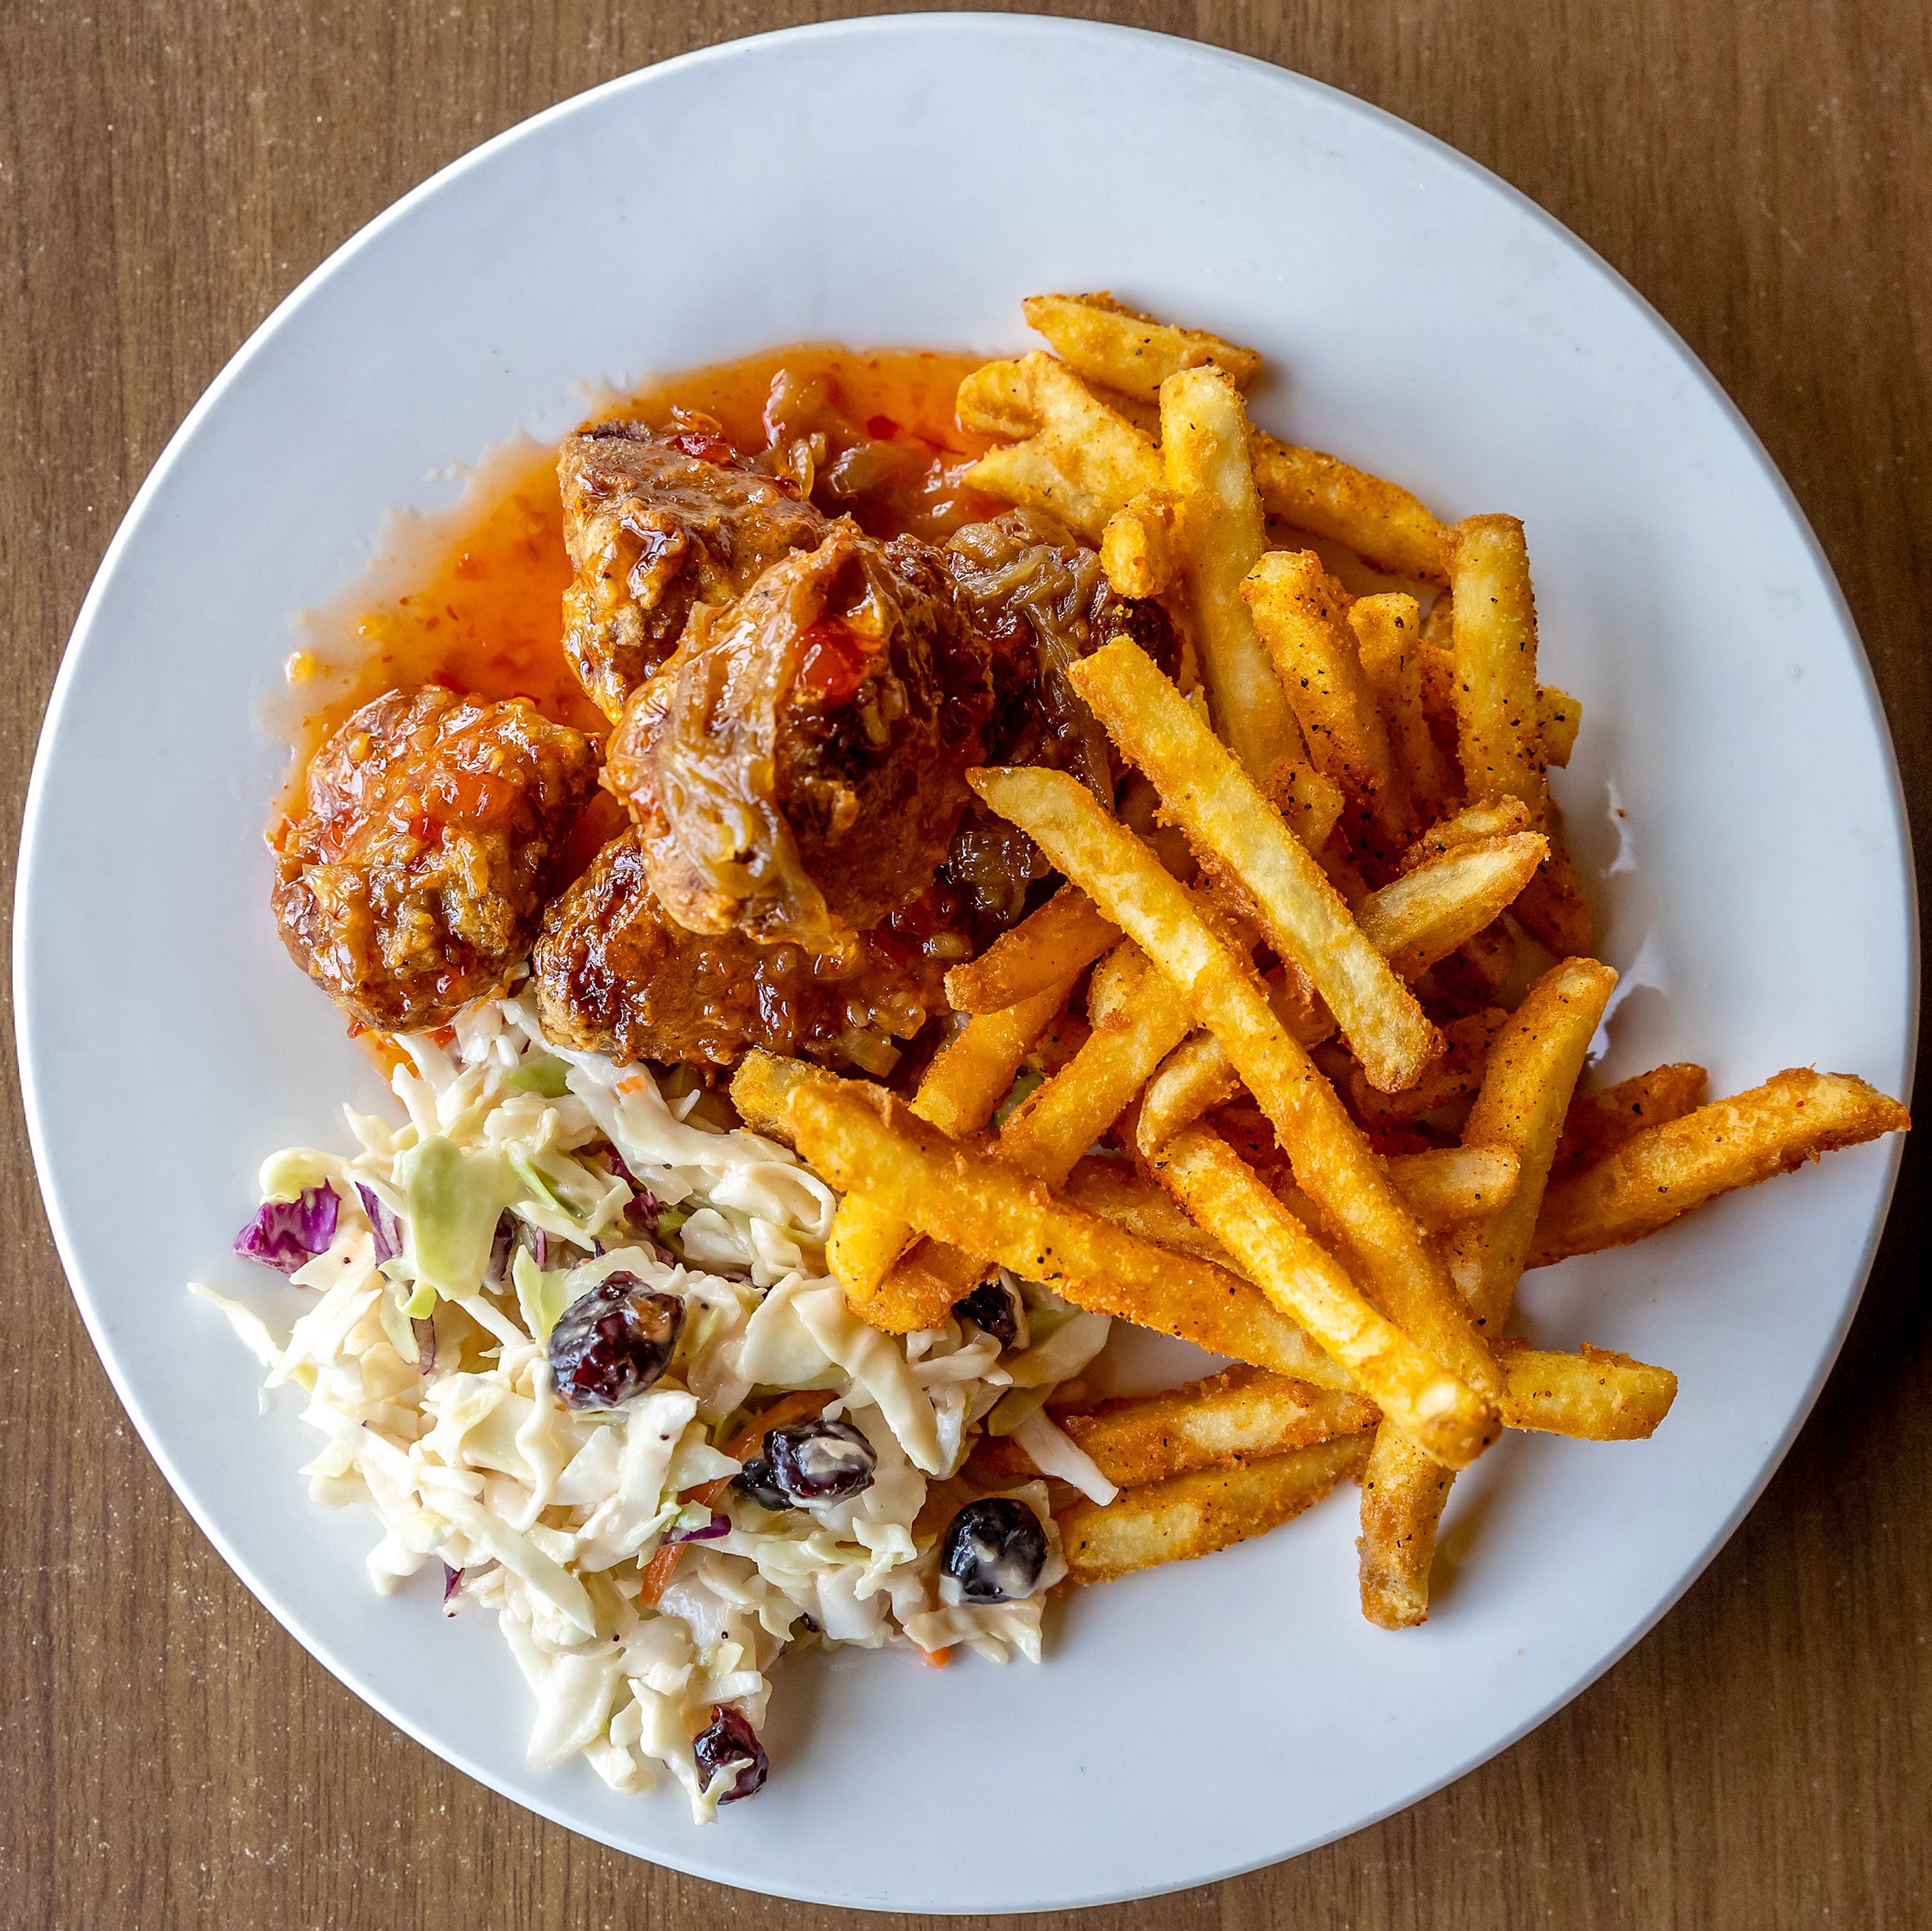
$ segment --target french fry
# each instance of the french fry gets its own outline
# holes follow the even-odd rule
[[[1346,593],[1311,551],[1273,550],[1261,557],[1242,585],[1256,633],[1266,648],[1304,733],[1314,766],[1359,804],[1389,845],[1399,845],[1409,836],[1412,808],[1406,778],[1398,766],[1351,626],[1344,615]]]
[[[1384,1094],[1369,1084],[1358,1068],[1350,1072],[1349,1101],[1358,1115],[1384,1125],[1417,1119],[1475,1092],[1480,1086],[1491,1047],[1508,1015],[1501,1008],[1492,1008],[1453,1021],[1442,1029],[1445,1050],[1414,1087],[1394,1095]]]
[[[1507,1414],[1510,1426],[1597,1441],[1647,1439],[1664,1419],[1674,1401],[1678,1380],[1669,1370],[1636,1362],[1627,1355],[1586,1345],[1576,1354],[1532,1350],[1518,1341],[1503,1339],[1495,1344],[1508,1384]]]
[[[1069,1201],[1142,1239],[1191,1253],[1226,1267],[1232,1264],[1218,1241],[1197,1226],[1165,1190],[1147,1180],[1126,1160],[1090,1156],[1077,1162],[1064,1183],[1064,1192]]]
[[[1492,515],[1466,518],[1447,531],[1444,545],[1452,589],[1456,709],[1460,756],[1466,782],[1472,794],[1492,792],[1520,799],[1541,823],[1546,793],[1536,707],[1536,630],[1534,597],[1522,524],[1514,517]]]
[[[1459,1229],[1452,1246],[1451,1272],[1476,1317],[1491,1333],[1501,1333],[1533,1238],[1549,1171],[1578,1077],[1617,979],[1614,971],[1593,960],[1568,959],[1538,979],[1498,1033],[1464,1134],[1466,1144],[1502,1147],[1516,1155],[1517,1184],[1496,1210]],[[1422,1463],[1412,1442],[1386,1429],[1378,1432],[1364,1487],[1360,1580],[1364,1615],[1381,1627],[1409,1627],[1425,1619],[1437,1526],[1449,1486]]]
[[[1033,436],[1040,427],[1040,420],[1033,403],[1028,372],[1017,360],[995,360],[984,364],[962,379],[956,397],[956,412],[962,426],[979,434],[1022,440]]]
[[[802,1063],[755,1050],[742,1061],[732,1085],[742,1113],[782,1118],[791,1144],[833,1185],[849,1194],[862,1189],[884,1210],[910,1222],[932,1238],[994,1260],[1022,1277],[1047,1282],[1074,1304],[1184,1339],[1234,1359],[1330,1385],[1318,1348],[1250,1284],[1214,1265],[1140,1240],[1054,1195],[1043,1184],[997,1158],[946,1139],[880,1087],[839,1078]]]
[[[1268,790],[1276,765],[1304,759],[1305,748],[1288,699],[1256,631],[1241,592],[1242,581],[1266,548],[1264,521],[1250,465],[1246,420],[1239,391],[1216,368],[1186,370],[1169,376],[1160,388],[1166,483],[1177,499],[1174,549],[1196,633],[1196,643],[1215,724],[1249,775]]]
[[[997,937],[978,958],[948,970],[945,980],[947,1000],[956,1012],[991,1013],[1012,1006],[1076,975],[1117,943],[1119,933],[1076,888],[1064,886],[1022,922]]]
[[[1178,572],[1174,546],[1174,526],[1178,501],[1171,491],[1162,488],[1143,492],[1114,513],[1105,527],[1100,545],[1101,565],[1112,589],[1120,596],[1138,599],[1161,595],[1172,586]]]
[[[1385,1163],[1391,1180],[1426,1227],[1438,1230],[1496,1212],[1513,1198],[1519,1184],[1522,1165],[1518,1153],[1508,1145],[1468,1144],[1389,1157]]]
[[[1366,1455],[1366,1438],[1357,1435],[1226,1468],[1202,1471],[1126,1492],[1104,1510],[1082,1498],[1056,1516],[1070,1579],[1088,1584],[1109,1581],[1137,1570],[1208,1555],[1275,1528],[1310,1507],[1358,1470]]]
[[[1218,1036],[1238,1074],[1276,1130],[1299,1185],[1342,1228],[1369,1298],[1478,1395],[1490,1393],[1500,1379],[1436,1253],[1327,1081],[1275,1016],[1251,966],[1216,934],[1186,892],[1131,832],[1108,817],[1078,781],[1055,771],[1027,769],[970,771],[968,781],[995,812],[1020,825],[1165,973],[1198,1020]]]
[[[1219,1039],[1205,1032],[1193,1035],[1171,1054],[1149,1083],[1142,1096],[1138,1132],[1144,1144],[1157,1149],[1211,1109],[1232,1099],[1239,1090],[1239,1080]]]
[[[1791,1068],[1755,1088],[1640,1132],[1606,1158],[1550,1186],[1543,1201],[1528,1265],[1539,1266],[1642,1239],[1712,1198],[1795,1169],[1823,1153],[1910,1129],[1910,1117],[1904,1107],[1855,1076]]]
[[[968,486],[1004,501],[1050,511],[1077,532],[1097,544],[1112,515],[1134,496],[1163,482],[1161,454],[1147,436],[1091,394],[1071,370],[1049,356],[1036,351],[1008,365],[991,365],[966,378],[958,406],[962,422],[1006,433],[1021,419],[1018,399],[1022,395],[1034,430],[1024,439],[990,450],[967,472]]]
[[[1523,892],[1550,852],[1548,841],[1538,832],[1526,833],[1460,845],[1438,859],[1405,872],[1358,906],[1355,919],[1365,937],[1384,955],[1397,976],[1410,980],[1482,932]]]
[[[1390,1092],[1413,1084],[1438,1045],[1436,1033],[1414,997],[1360,931],[1319,865],[1152,661],[1129,640],[1117,639],[1074,667],[1071,679],[1124,756],[1148,775],[1199,852],[1219,860],[1249,893],[1274,946],[1306,973],[1374,1082]]]
[[[916,1114],[950,1136],[970,1133],[984,1126],[1010,1088],[1020,1060],[1063,1007],[1074,982],[1070,976],[1010,1006],[970,1017],[965,1027],[937,1054],[922,1078],[912,1105]],[[826,1250],[828,1268],[844,1290],[848,1305],[861,1319],[889,1333],[914,1333],[944,1321],[958,1294],[939,1300],[940,1286],[928,1276],[903,1275],[895,1266],[913,1237],[914,1230],[904,1219],[885,1212],[870,1195],[849,1193],[838,1207]]]
[[[1202,1470],[1280,1454],[1338,1437],[1366,1433],[1380,1418],[1374,1404],[1359,1394],[1328,1390],[1244,1366],[1236,1366],[1208,1378],[1162,1393],[1111,1399],[1083,1409],[1054,1411],[1053,1420],[1117,1487],[1131,1489]],[[1026,1480],[1037,1471],[1016,1444],[983,1441],[974,1453],[981,1466],[1005,1479]]]
[[[1521,800],[1498,794],[1490,794],[1472,801],[1428,828],[1400,856],[1400,868],[1406,871],[1438,859],[1460,847],[1512,837],[1535,830],[1534,814]]]
[[[1268,515],[1298,530],[1342,542],[1371,565],[1389,574],[1439,583],[1444,579],[1443,527],[1412,493],[1322,452],[1282,442],[1259,433],[1255,438],[1252,460],[1256,484]]]
[[[1552,835],[1550,855],[1510,909],[1519,922],[1550,952],[1559,957],[1584,955],[1594,950],[1594,922],[1570,856],[1556,838],[1556,814],[1553,805],[1545,810],[1545,829]]]
[[[1096,1003],[1094,1028],[1086,1043],[1064,1069],[1013,1111],[1001,1130],[1001,1155],[1052,1186],[1061,1186],[1076,1162],[1118,1117],[1190,1029],[1190,1015],[1167,983],[1134,948],[1126,946],[1130,955],[1114,1006],[1102,1015]]]
[[[1607,1156],[1646,1128],[1683,1117],[1702,1103],[1708,1082],[1707,1069],[1694,1063],[1675,1062],[1634,1076],[1598,1091],[1578,1091],[1573,1097],[1552,1167],[1552,1179],[1558,1178]]]
[[[1218,1135],[1196,1126],[1174,1138],[1148,1164],[1195,1220],[1216,1237],[1280,1310],[1300,1325],[1424,1453],[1449,1466],[1466,1466],[1494,1436],[1493,1414],[1485,1402],[1361,1295],[1342,1267]]]
[[[1581,701],[1558,687],[1539,685],[1537,692],[1537,715],[1544,760],[1546,766],[1562,768],[1569,763],[1582,722]]]
[[[1505,922],[1498,919],[1457,946],[1451,973],[1461,981],[1464,991],[1487,1005],[1499,1000],[1514,970],[1519,949],[1514,933]]]
[[[1373,690],[1390,742],[1416,806],[1431,815],[1440,815],[1462,789],[1460,781],[1430,733],[1421,697],[1420,620],[1415,598],[1402,593],[1384,593],[1358,598],[1348,608],[1347,616],[1364,671]]]
[[[1050,295],[1028,297],[1022,304],[1028,324],[1046,337],[1058,355],[1082,376],[1132,395],[1154,398],[1168,375],[1212,364],[1238,387],[1245,387],[1260,369],[1261,357],[1208,333],[1172,326],[1115,301],[1109,292],[1082,295]]]

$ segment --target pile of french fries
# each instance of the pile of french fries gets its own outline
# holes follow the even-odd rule
[[[1000,439],[968,478],[986,496],[1050,511],[1094,545],[1118,592],[1162,601],[1185,646],[1176,681],[1126,640],[1080,661],[1072,677],[1129,773],[1114,811],[1073,777],[1047,768],[982,769],[970,775],[980,799],[1030,836],[1065,883],[946,984],[960,1023],[909,1098],[763,1053],[744,1063],[733,1095],[750,1123],[790,1143],[844,1194],[827,1258],[856,1314],[888,1333],[932,1327],[995,1268],[1049,1286],[1071,1304],[1196,1342],[1238,1365],[1172,1392],[1048,1409],[1118,1497],[1105,1505],[1070,1491],[1056,1510],[1072,1579],[1090,1582],[1213,1551],[1278,1526],[1352,1476],[1360,1483],[1363,1613],[1388,1629],[1424,1620],[1438,1523],[1453,1480],[1508,1428],[1606,1441],[1648,1437],[1672,1406],[1675,1376],[1616,1353],[1534,1350],[1506,1333],[1524,1270],[1644,1237],[1714,1197],[1910,1123],[1904,1108],[1852,1076],[1792,1069],[1735,1098],[1704,1105],[1704,1069],[1673,1063],[1598,1092],[1580,1084],[1617,976],[1600,961],[1546,783],[1576,739],[1580,706],[1538,679],[1535,609],[1522,525],[1502,514],[1442,524],[1406,490],[1251,429],[1241,392],[1260,367],[1253,352],[1087,295],[1029,300],[1026,316],[1057,352],[986,364],[961,387],[962,422]],[[1036,1471],[1016,1442],[987,1438],[967,1466],[991,1488]],[[1026,1063],[1050,1075],[992,1128]]]

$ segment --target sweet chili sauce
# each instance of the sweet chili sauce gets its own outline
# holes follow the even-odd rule
[[[400,575],[408,587],[365,602],[350,599],[311,627],[315,640],[287,660],[294,715],[282,723],[294,760],[270,838],[275,841],[285,813],[298,807],[308,756],[351,712],[387,690],[434,682],[488,700],[524,696],[554,720],[602,732],[607,722],[584,693],[562,650],[561,598],[572,574],[565,549],[554,448],[531,448],[494,463],[452,512],[426,521],[406,540]],[[888,536],[908,527],[941,540],[952,526],[997,509],[957,484],[958,475],[988,443],[958,424],[954,403],[959,382],[982,358],[912,351],[860,352],[807,343],[656,380],[634,394],[598,405],[588,420],[638,418],[662,427],[679,407],[709,415],[742,451],[766,448],[766,403],[780,370],[827,385],[830,403],[854,433],[910,451],[924,486],[868,505],[873,534]],[[616,827],[616,808],[606,799],[581,828],[584,861]]]

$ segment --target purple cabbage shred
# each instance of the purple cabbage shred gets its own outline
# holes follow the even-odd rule
[[[446,1577],[442,1600],[445,1614],[455,1614],[452,1605],[460,1591],[466,1571],[452,1567],[446,1562],[443,1565]]]
[[[672,1534],[666,1537],[666,1542],[671,1544],[717,1540],[729,1534],[732,1525],[728,1516],[714,1510],[709,1524],[700,1529]]]
[[[369,1186],[358,1181],[357,1191],[370,1224],[375,1255],[379,1264],[400,1257],[402,1252],[403,1240],[400,1222]]]
[[[296,1201],[266,1201],[233,1243],[236,1252],[290,1275],[328,1248],[334,1238],[338,1211],[338,1198],[327,1185],[304,1189]]]

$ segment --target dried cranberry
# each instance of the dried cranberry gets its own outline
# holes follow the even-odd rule
[[[720,1804],[740,1800],[756,1792],[765,1783],[769,1768],[767,1756],[750,1724],[741,1712],[729,1705],[713,1705],[712,1724],[694,1741],[693,1749],[700,1776],[706,1788],[720,1771],[740,1765],[735,1785],[718,1798]]]
[[[1047,1561],[1046,1539],[1038,1517],[1029,1507],[1010,1498],[991,1496],[968,1504],[952,1519],[943,1539],[940,1565],[943,1573],[958,1582],[962,1597],[971,1603],[1000,1603],[1019,1600],[1033,1594]]]
[[[983,1282],[952,1307],[955,1317],[974,1324],[1005,1348],[1012,1345],[1018,1336],[1018,1320],[1011,1291],[998,1279]]]
[[[770,1463],[761,1457],[746,1461],[734,1480],[734,1485],[759,1506],[772,1512],[782,1511],[792,1506],[790,1498],[777,1485]]]
[[[820,1420],[772,1430],[764,1438],[763,1459],[772,1482],[794,1503],[837,1501],[853,1497],[872,1486],[878,1458],[868,1441],[856,1427],[844,1421]]]
[[[649,1289],[628,1272],[614,1271],[572,1306],[558,1320],[549,1339],[548,1354],[558,1394],[566,1405],[580,1410],[615,1408],[646,1390],[662,1375],[673,1357],[685,1318],[684,1303],[679,1298]]]

